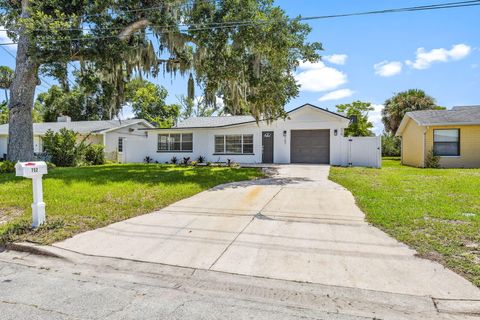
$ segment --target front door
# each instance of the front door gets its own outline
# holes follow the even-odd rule
[[[265,131],[263,132],[262,133],[262,163],[273,163],[274,161],[274,132],[272,131]]]

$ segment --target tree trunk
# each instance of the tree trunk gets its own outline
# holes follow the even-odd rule
[[[34,155],[32,114],[35,90],[38,80],[37,76],[38,70],[38,65],[29,55],[29,38],[21,32],[18,42],[18,46],[16,60],[16,66],[14,78],[10,90],[9,113],[9,129],[8,152],[7,158],[11,161],[32,161]],[[29,0],[22,0],[22,17],[28,17],[28,10]]]

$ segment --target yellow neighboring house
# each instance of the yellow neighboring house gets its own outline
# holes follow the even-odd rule
[[[429,151],[432,149],[434,154],[440,158],[440,166],[446,168],[480,168],[480,106],[463,106],[461,107],[455,107],[449,110],[430,110],[407,112],[400,125],[396,135],[401,137],[402,143],[402,164],[417,167],[425,167],[425,159]]]

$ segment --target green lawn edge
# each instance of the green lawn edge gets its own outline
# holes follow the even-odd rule
[[[259,168],[243,168],[194,166],[179,166],[160,164],[111,164],[99,166],[68,168],[56,168],[44,176],[43,186],[46,209],[47,223],[36,230],[31,228],[31,213],[32,191],[31,180],[17,177],[12,174],[0,174],[0,221],[8,221],[0,224],[0,244],[19,241],[28,241],[43,244],[49,244],[66,239],[82,232],[102,227],[113,223],[161,209],[175,202],[222,184],[233,182],[262,178],[264,176]]]
[[[402,242],[417,250],[420,256],[436,261],[463,276],[480,288],[480,169],[425,169],[402,166],[398,158],[384,158],[382,169],[331,167],[329,178],[352,192],[360,209],[365,213],[367,221]]]

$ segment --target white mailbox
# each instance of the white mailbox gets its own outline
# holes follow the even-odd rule
[[[16,176],[21,176],[27,178],[32,178],[36,176],[47,174],[47,165],[44,161],[41,161],[37,162],[18,162],[15,166],[16,172]]]
[[[32,224],[35,229],[45,222],[45,204],[43,200],[42,175],[47,174],[47,164],[42,161],[38,162],[18,162],[15,166],[16,172],[16,176],[20,176],[32,179],[33,191],[33,197],[32,210],[33,222]]]

